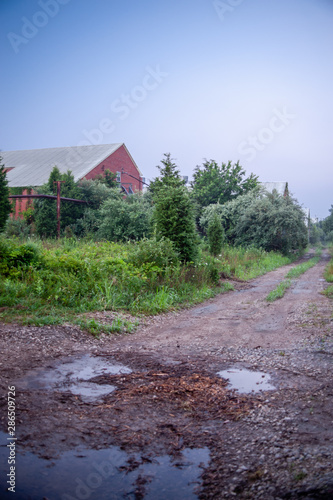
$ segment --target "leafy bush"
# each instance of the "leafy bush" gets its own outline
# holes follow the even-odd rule
[[[253,245],[263,248],[268,251],[272,250],[279,251],[285,254],[305,248],[308,242],[308,234],[304,219],[303,211],[296,201],[288,197],[284,197],[273,192],[273,194],[269,194],[262,199],[257,200],[244,212],[243,212],[235,229],[236,243],[243,245]]]
[[[315,245],[321,242],[325,242],[325,234],[322,228],[320,227],[316,224],[314,224],[310,221],[309,227],[310,231],[309,232],[309,242],[311,245]]]
[[[329,235],[329,233],[332,233],[333,235],[333,206],[332,204],[330,210],[329,208],[330,215],[327,217],[320,223],[322,228],[327,235]]]
[[[24,268],[32,264],[36,264],[40,263],[42,259],[39,248],[36,244],[32,242],[28,242],[24,244],[19,245],[14,242],[10,240],[6,240],[0,239],[0,253],[1,257],[0,266],[0,274],[7,275],[11,274],[13,270]]]
[[[332,244],[333,244],[333,230],[331,231],[326,234],[326,238],[325,239],[327,243]]]
[[[135,267],[140,267],[144,265],[155,266],[164,269],[170,266],[176,266],[179,262],[179,253],[175,250],[174,245],[169,239],[162,237],[159,241],[156,237],[149,239],[143,239],[135,245],[133,251],[129,254],[128,261],[132,263]]]
[[[238,223],[242,214],[248,209],[250,208],[255,201],[263,197],[263,191],[261,187],[256,187],[246,194],[239,196],[235,199],[222,205],[219,203],[208,205],[203,211],[200,220],[200,225],[203,231],[207,234],[209,222],[213,219],[215,213],[220,217],[222,225],[224,229],[226,238],[229,244],[234,244],[235,240],[235,234],[234,230]]]
[[[6,236],[10,237],[15,236],[23,238],[29,237],[30,233],[31,226],[27,224],[26,220],[24,219],[16,218],[18,219],[10,218],[7,221],[5,228],[5,232]]]
[[[150,223],[152,211],[152,207],[143,194],[139,193],[131,195],[124,199],[122,196],[106,200],[101,207],[99,211],[99,227],[97,233],[97,237],[111,241],[117,241],[138,240],[150,234]]]
[[[78,186],[80,194],[80,199],[86,200],[89,204],[89,208],[95,210],[99,209],[104,202],[108,199],[113,198],[119,198],[121,197],[119,188],[110,188],[107,184],[100,181],[83,179],[78,182]]]
[[[285,254],[305,248],[307,244],[307,229],[305,224],[303,211],[296,201],[288,197],[281,196],[276,192],[264,194],[260,188],[256,188],[249,193],[223,205],[212,205],[206,208],[200,220],[200,224],[206,230],[215,213],[219,215],[229,243],[242,246],[253,246],[269,251],[279,251]]]
[[[71,227],[75,235],[79,237],[92,238],[97,238],[96,235],[100,225],[101,221],[101,216],[99,210],[95,210],[90,208],[86,208],[84,212],[82,217],[75,222]]]

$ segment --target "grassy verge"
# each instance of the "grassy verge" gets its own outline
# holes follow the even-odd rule
[[[278,299],[283,297],[287,289],[291,287],[292,283],[293,282],[289,279],[280,282],[278,286],[267,295],[266,299],[268,302],[272,302]]]
[[[291,269],[286,275],[284,280],[280,282],[278,286],[267,295],[266,299],[268,302],[272,302],[278,299],[283,297],[287,289],[291,287],[293,283],[292,279],[296,279],[297,278],[304,273],[309,269],[315,266],[319,261],[320,257],[317,256],[304,263],[298,265]]]
[[[333,283],[333,246],[329,248],[332,256],[332,258],[325,270],[324,276],[327,282]],[[323,293],[330,298],[333,299],[333,285],[329,285]]]
[[[225,247],[221,256],[219,257],[223,268],[222,271],[228,277],[234,277],[245,281],[264,274],[280,267],[291,263],[292,259],[275,252],[266,252],[262,250],[253,248]]]
[[[126,319],[126,314],[136,317],[161,313],[196,304],[232,288],[227,279],[249,279],[291,262],[291,260],[273,252],[268,253],[261,250],[225,247],[220,256],[215,258],[202,249],[197,263],[184,265],[179,262],[165,245],[149,240],[142,244],[120,244],[109,242],[78,241],[73,239],[57,241],[26,241],[0,239],[0,321],[42,326],[68,323],[77,324],[97,336],[101,333],[133,332],[137,324],[136,319]],[[85,314],[98,311],[113,311],[112,322],[106,325],[94,319],[87,319]]]

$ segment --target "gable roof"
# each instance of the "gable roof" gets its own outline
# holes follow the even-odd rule
[[[40,186],[46,183],[54,166],[58,167],[60,172],[64,173],[70,170],[74,177],[75,181],[80,180],[99,164],[123,145],[126,147],[123,143],[114,143],[116,144],[95,145],[68,147],[62,147],[42,149],[14,151],[1,151],[0,154],[6,169],[12,169],[7,172],[8,187]]]
[[[288,182],[283,181],[285,182],[261,182],[262,186],[269,192],[272,193],[274,189],[278,192],[277,193],[283,196],[289,193],[288,186]]]

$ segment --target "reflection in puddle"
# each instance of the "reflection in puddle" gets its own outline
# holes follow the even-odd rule
[[[89,402],[94,401],[99,398],[114,391],[117,387],[110,385],[102,385],[90,382],[83,383],[81,382],[74,385],[69,386],[65,389],[76,395],[80,395],[82,400],[85,402]]]
[[[218,375],[225,379],[228,379],[230,388],[235,389],[241,393],[245,393],[258,392],[264,390],[272,390],[277,389],[269,383],[270,379],[270,375],[263,372],[257,372],[251,371],[244,369],[230,368],[230,369],[218,372]]]
[[[143,498],[149,500],[190,500],[198,498],[195,491],[200,485],[200,477],[203,467],[207,466],[209,461],[209,452],[208,448],[198,449],[186,449],[175,459],[167,455],[153,458],[149,457],[143,458],[138,454],[129,455],[118,447],[112,447],[106,450],[80,450],[65,452],[59,459],[52,461],[39,458],[32,453],[17,454],[16,466],[19,473],[16,484],[15,500],[22,500],[47,498],[51,500],[69,500],[88,499],[93,500],[132,499]],[[0,432],[1,445],[0,450],[0,466],[1,472],[0,483],[0,498],[5,498],[8,451],[5,440],[7,436]],[[7,492],[8,499],[12,493]]]
[[[125,366],[108,361],[95,356],[85,355],[80,358],[73,360],[69,360],[58,365],[54,368],[50,368],[41,370],[35,370],[27,373],[24,378],[17,383],[17,387],[21,389],[54,389],[62,391],[68,391],[81,396],[83,400],[87,402],[92,401],[113,391],[115,387],[111,385],[101,385],[87,381],[93,378],[105,374],[126,374],[131,373],[131,370]]]

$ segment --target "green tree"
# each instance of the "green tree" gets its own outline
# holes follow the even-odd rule
[[[96,237],[96,234],[101,224],[102,216],[99,209],[100,209],[105,201],[116,198],[117,199],[121,198],[120,190],[119,187],[115,188],[110,188],[104,183],[94,180],[82,179],[84,180],[79,181],[78,185],[80,189],[80,194],[79,198],[87,201],[88,205],[84,209],[82,217],[76,221],[74,225],[72,225],[72,229],[77,236],[84,237]]]
[[[34,201],[35,218],[35,222],[37,234],[42,237],[55,237],[57,234],[57,217],[56,200],[39,198]],[[59,180],[63,181],[61,185],[61,197],[77,199],[81,199],[81,192],[78,185],[74,182],[74,177],[70,171],[61,174],[58,168],[54,167],[46,184],[38,188],[38,193],[56,195],[56,186],[54,182]],[[79,219],[83,216],[85,205],[72,202],[61,201],[61,231],[63,232],[67,226],[71,226]]]
[[[6,176],[5,168],[2,163],[2,159],[0,156],[0,232],[3,231],[8,218],[11,211],[11,205],[9,199],[9,193],[8,182]]]
[[[224,230],[222,225],[221,220],[216,211],[215,211],[210,221],[209,221],[207,234],[209,243],[210,253],[215,256],[221,253],[224,240]]]
[[[280,251],[285,254],[305,248],[308,242],[308,231],[305,222],[304,214],[300,205],[290,197],[284,197],[273,191],[262,198],[254,201],[247,209],[243,211],[235,228],[235,240],[236,244],[245,245],[252,245],[263,248],[268,251],[273,250]]]
[[[235,244],[235,229],[242,215],[256,200],[260,199],[264,196],[264,192],[260,185],[259,185],[247,193],[236,198],[222,205],[218,203],[216,204],[212,204],[204,208],[200,220],[200,226],[202,231],[207,234],[209,224],[215,213],[220,217],[227,241],[231,244]]]
[[[119,186],[111,187],[111,188],[105,183],[101,183],[100,181],[83,179],[78,182],[79,191],[80,191],[79,199],[82,199],[88,202],[89,209],[98,210],[104,202],[108,199],[112,198],[117,197],[120,192]]]
[[[157,166],[161,174],[150,183],[149,190],[152,196],[156,196],[160,189],[167,186],[171,188],[172,187],[185,186],[185,182],[180,175],[178,168],[174,162],[172,161],[170,153],[166,153],[163,160],[161,160],[162,166]]]
[[[319,243],[320,242],[325,242],[325,234],[323,230],[319,225],[318,223],[314,223],[310,220],[309,227],[309,243],[314,245]]]
[[[117,177],[116,173],[112,172],[109,169],[105,170],[104,175],[101,174],[93,179],[105,185],[109,188],[117,188],[118,184],[116,179]]]
[[[307,247],[308,234],[303,211],[299,204],[290,197],[281,196],[275,191],[271,194],[258,187],[250,192],[222,205],[217,204],[206,207],[200,220],[203,229],[207,231],[208,226],[216,212],[225,230],[226,237],[229,244],[248,246],[254,246],[268,250],[277,250],[286,254],[292,251]]]
[[[330,215],[327,217],[322,221],[321,222],[321,226],[325,233],[327,234],[333,231],[333,206],[332,204],[330,210],[329,208]]]
[[[215,160],[205,161],[202,167],[198,166],[195,169],[193,179],[191,183],[192,187],[191,197],[198,206],[200,213],[205,206],[217,203],[223,204],[235,198],[248,192],[258,185],[258,177],[251,173],[249,177],[245,178],[246,171],[237,163],[233,164],[229,161],[227,164],[223,162],[220,167]]]
[[[198,250],[198,236],[196,228],[192,204],[187,190],[176,166],[170,159],[170,154],[166,154],[165,159],[161,161],[162,165],[158,167],[160,171],[160,176],[152,183],[151,188],[154,206],[153,220],[158,237],[165,237],[173,242],[176,250],[180,255],[180,259],[185,262],[196,261]]]

